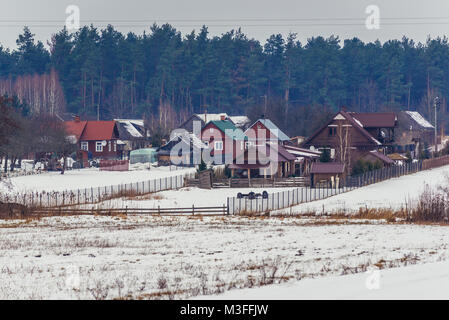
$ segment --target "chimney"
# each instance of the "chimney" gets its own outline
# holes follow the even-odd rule
[[[76,122],[80,122],[80,117],[77,115],[76,114],[74,121]]]
[[[205,110],[205,120],[204,121],[206,125],[207,123],[207,107]]]
[[[224,121],[225,119],[226,121],[226,116],[223,114],[220,115],[220,120]]]

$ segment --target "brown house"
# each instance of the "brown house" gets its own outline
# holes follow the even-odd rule
[[[345,167],[344,163],[333,162],[323,163],[315,162],[317,163],[312,163],[310,173],[311,182],[311,186],[314,187],[320,186],[327,187],[337,188],[343,185],[343,182],[346,176]]]
[[[330,149],[331,158],[334,162],[338,162],[344,164],[346,173],[350,173],[353,165],[356,161],[371,151],[378,151],[383,152],[383,146],[381,142],[365,129],[361,121],[354,117],[351,113],[342,110],[333,116],[331,120],[318,130],[310,137],[305,141],[304,146],[313,150],[317,150]]]
[[[76,138],[80,152],[85,155],[90,155],[91,158],[108,159],[119,159],[121,154],[117,143],[119,135],[115,121],[80,121],[79,117],[73,121],[66,121],[65,124],[66,130],[68,134]],[[84,155],[82,159],[86,159]]]

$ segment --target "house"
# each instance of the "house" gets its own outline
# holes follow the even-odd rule
[[[393,153],[403,153],[410,152],[412,158],[419,158],[419,150],[426,145],[435,145],[435,137],[434,126],[427,121],[421,114],[415,111],[402,111],[398,113],[398,128],[396,129],[396,133],[394,147],[391,151]]]
[[[191,133],[194,133],[195,129],[194,125],[195,121],[198,125],[197,131],[203,129],[206,124],[210,121],[218,121],[225,120],[229,121],[234,124],[235,127],[242,130],[246,130],[250,123],[250,119],[246,116],[230,116],[225,113],[212,114],[208,113],[204,113],[202,114],[194,114],[188,118],[185,122],[181,124],[179,128],[184,129]]]
[[[248,138],[248,145],[253,145],[262,144],[266,142],[280,144],[284,145],[290,143],[290,138],[281,130],[270,120],[265,118],[263,116],[245,130],[245,134]]]
[[[144,126],[144,120],[140,119],[115,119],[115,120],[119,134],[119,138],[118,143],[125,157],[129,156],[130,151],[138,149],[145,148],[150,146],[149,140],[150,136],[149,132]]]
[[[290,176],[294,174],[296,157],[290,153],[280,144],[272,144],[266,143],[264,147],[258,146],[249,146],[244,152],[244,153],[237,157],[233,163],[228,166],[231,171],[231,176],[241,176],[246,175],[249,179],[252,177],[277,177],[281,178]]]
[[[180,166],[195,166],[201,162],[201,152],[208,149],[208,146],[204,143],[195,135],[186,131],[185,132],[173,134],[173,135],[169,142],[159,148],[157,152],[158,161],[158,165],[170,165],[172,164]]]
[[[285,145],[284,148],[290,153],[295,156],[294,171],[293,173],[298,176],[303,176],[309,174],[312,163],[319,161],[321,155],[321,151],[314,151],[307,149],[291,145]]]
[[[88,158],[109,159],[116,159],[121,158],[121,152],[118,145],[119,132],[115,121],[81,121],[79,117],[77,117],[72,121],[66,121],[64,122],[68,135],[74,137],[77,141],[79,150],[83,160]]]
[[[383,137],[382,130],[382,126],[392,125],[389,123],[377,123],[376,121],[370,122],[368,117],[358,117],[363,120],[357,119],[354,113],[350,113],[342,109],[336,114],[323,126],[319,129],[304,142],[303,146],[313,150],[319,150],[330,149],[331,158],[335,162],[343,163],[347,173],[351,173],[352,165],[359,159],[366,156],[368,152],[377,151],[384,153],[383,145],[373,134],[379,135]],[[388,158],[381,158],[377,157],[378,160],[384,161]],[[390,116],[386,117],[390,122],[393,118]],[[390,139],[390,136],[386,135],[384,139]],[[367,128],[364,127],[363,122],[367,125]]]
[[[202,130],[201,133],[201,140],[208,146],[211,151],[210,155],[213,157],[212,163],[217,164],[227,164],[231,163],[244,152],[247,138],[242,130],[235,127],[235,126],[231,121],[223,120],[214,120],[208,122]]]
[[[413,111],[403,111],[396,113],[362,113],[348,112],[343,108],[326,124],[305,141],[303,145],[308,148],[317,149],[330,149],[333,160],[345,163],[345,169],[350,171],[354,162],[361,158],[371,161],[380,161],[383,167],[392,165],[391,159],[384,155],[388,153],[403,153],[410,151],[413,157],[417,157],[420,144],[434,144],[434,127],[417,112]]]
[[[337,188],[341,186],[343,182],[346,177],[346,172],[344,163],[335,162],[331,162],[323,163],[317,162],[312,164],[310,172],[311,184],[312,187],[316,187],[319,186]]]

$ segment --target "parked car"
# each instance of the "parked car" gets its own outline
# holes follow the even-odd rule
[[[237,198],[240,199],[244,198],[248,198],[251,200],[262,197],[264,199],[268,199],[268,193],[267,191],[263,191],[262,193],[249,192],[248,194],[243,194],[239,192],[237,195]]]

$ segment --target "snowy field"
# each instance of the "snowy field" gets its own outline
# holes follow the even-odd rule
[[[162,208],[189,208],[193,205],[198,207],[203,206],[209,207],[226,206],[228,197],[236,197],[239,192],[246,194],[252,191],[256,193],[261,193],[266,190],[269,194],[283,191],[297,189],[295,188],[224,188],[207,190],[194,187],[188,187],[177,190],[162,191],[155,194],[146,195],[139,197],[131,198],[121,198],[105,201],[93,207],[98,208],[156,208],[159,206]],[[83,207],[91,208],[93,205],[84,205]]]
[[[325,212],[329,213],[336,212],[346,212],[348,213],[357,211],[361,208],[385,208],[398,209],[415,204],[418,197],[423,190],[426,184],[432,187],[436,187],[449,184],[449,166],[442,167],[396,178],[370,185],[345,193],[330,197],[326,199],[298,205],[291,208],[278,210],[273,214],[280,213],[284,213]]]
[[[0,221],[0,299],[112,299],[117,298],[156,299],[189,298],[201,295],[211,295],[229,291],[239,293],[236,289],[255,287],[266,284],[284,282],[291,284],[308,279],[364,272],[372,265],[385,268],[447,260],[449,253],[449,232],[446,226],[387,224],[381,221],[307,219],[303,218],[191,217],[157,217],[137,216],[102,217],[98,216],[55,217],[26,221],[12,220]]]
[[[153,167],[149,170],[121,171],[101,171],[97,168],[81,169],[66,171],[64,175],[61,175],[60,172],[48,172],[37,175],[33,175],[17,177],[12,178],[6,181],[0,181],[0,191],[7,192],[45,191],[58,191],[73,190],[94,187],[92,188],[136,182],[147,181],[153,179],[173,176],[195,172],[195,168],[180,168],[170,171],[170,167]]]
[[[265,286],[260,288],[246,289],[229,291],[221,295],[201,296],[200,299],[262,300],[267,299],[275,300],[326,299],[339,300],[394,299],[430,300],[449,299],[449,261],[380,270],[373,269],[366,272],[352,275],[327,277],[318,279],[307,279],[295,283]]]

